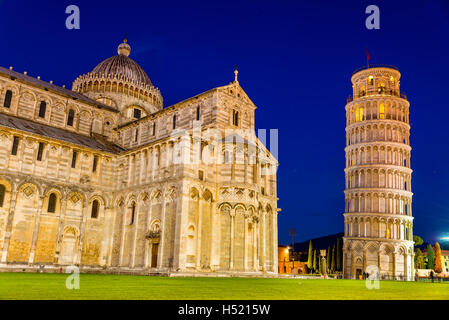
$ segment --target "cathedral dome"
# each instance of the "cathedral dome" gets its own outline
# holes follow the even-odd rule
[[[118,77],[122,76],[129,81],[133,82],[137,82],[151,87],[153,86],[150,79],[146,73],[139,64],[132,60],[129,56],[131,49],[125,38],[124,42],[119,45],[117,51],[118,55],[106,59],[98,64],[91,72],[91,74],[105,76],[118,76]]]
[[[133,105],[138,106],[146,110],[147,114],[155,112],[163,108],[163,98],[158,88],[154,87],[148,76],[141,66],[129,57],[131,49],[126,39],[117,48],[118,54],[103,61],[96,66],[92,71],[77,77],[72,84],[72,90],[111,107],[122,111]]]

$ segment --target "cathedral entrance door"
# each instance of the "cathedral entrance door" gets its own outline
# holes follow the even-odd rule
[[[361,277],[362,275],[362,269],[356,269],[356,279],[358,280],[363,278]]]
[[[158,243],[154,243],[152,244],[151,253],[151,266],[152,268],[156,268],[157,267],[158,251],[159,244]]]

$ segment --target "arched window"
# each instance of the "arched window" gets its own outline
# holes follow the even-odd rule
[[[368,85],[373,85],[373,77],[371,74],[368,78]]]
[[[42,161],[43,150],[44,148],[44,143],[40,142],[39,141],[38,150],[37,157],[37,161]]]
[[[173,117],[173,129],[176,129],[176,121],[177,117],[175,114]]]
[[[238,126],[239,124],[239,112],[235,110],[233,110],[233,120],[232,122],[234,126]]]
[[[4,185],[0,185],[0,207],[3,207],[4,200],[6,191],[6,189]]]
[[[200,114],[201,110],[199,105],[196,110],[196,120],[199,121],[200,119]]]
[[[136,205],[133,201],[131,208],[131,213],[130,220],[129,224],[132,225],[134,222],[136,207]]]
[[[385,107],[383,102],[382,101],[379,105],[379,119],[385,119]]]
[[[93,163],[93,167],[92,171],[95,172],[96,172],[98,163],[98,156],[96,155],[94,155]]]
[[[10,108],[12,99],[12,92],[11,90],[7,90],[5,94],[4,105],[5,108]]]
[[[16,136],[14,136],[13,140],[13,144],[11,154],[13,155],[17,155],[18,149],[20,138]]]
[[[55,193],[51,193],[49,197],[48,203],[48,207],[47,212],[51,213],[55,213],[56,209],[56,204],[57,198]]]
[[[363,85],[361,88],[360,86],[359,96],[362,97],[360,96],[365,96],[366,91],[365,93],[365,88]]]
[[[98,200],[94,200],[92,203],[91,218],[98,218],[99,206],[99,202]]]
[[[39,115],[37,115],[41,118],[45,118],[46,111],[46,107],[47,105],[45,101],[41,101],[39,111]]]
[[[68,126],[73,126],[75,113],[73,109],[70,109],[68,114],[67,123]]]
[[[76,167],[77,157],[77,151],[74,150],[72,156],[72,160],[71,167],[74,168]]]
[[[136,108],[134,108],[133,113],[134,118],[136,119],[140,119],[142,115],[142,113],[140,109]]]
[[[395,80],[393,76],[390,77],[390,82],[391,86],[394,86],[395,84]]]

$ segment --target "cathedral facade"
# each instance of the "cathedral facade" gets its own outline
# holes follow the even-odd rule
[[[76,78],[70,90],[14,70],[0,67],[0,270],[44,267],[44,270],[57,270],[62,266],[78,265],[82,272],[124,272],[144,274],[160,273],[173,274],[189,273],[262,274],[277,273],[277,200],[276,177],[277,161],[255,134],[255,106],[239,84],[236,70],[234,81],[227,85],[215,88],[164,108],[162,95],[142,68],[129,57],[131,49],[126,40],[118,48],[118,54],[101,62],[92,71]]]
[[[367,67],[352,74],[353,96],[347,100],[346,111],[346,167],[345,171],[346,181],[344,222],[345,228],[343,252],[344,278],[359,279],[365,273],[379,275],[380,279],[391,279],[410,280],[414,279],[414,255],[411,178],[412,171],[410,163],[411,156],[409,112],[410,103],[400,89],[400,73],[394,66]]]

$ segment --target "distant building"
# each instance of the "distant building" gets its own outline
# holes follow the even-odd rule
[[[295,252],[291,251],[289,246],[282,245],[278,245],[278,255],[279,259],[278,264],[279,268],[278,272],[281,274],[307,274],[307,268],[306,263],[308,262],[303,262],[295,260],[296,255]]]

